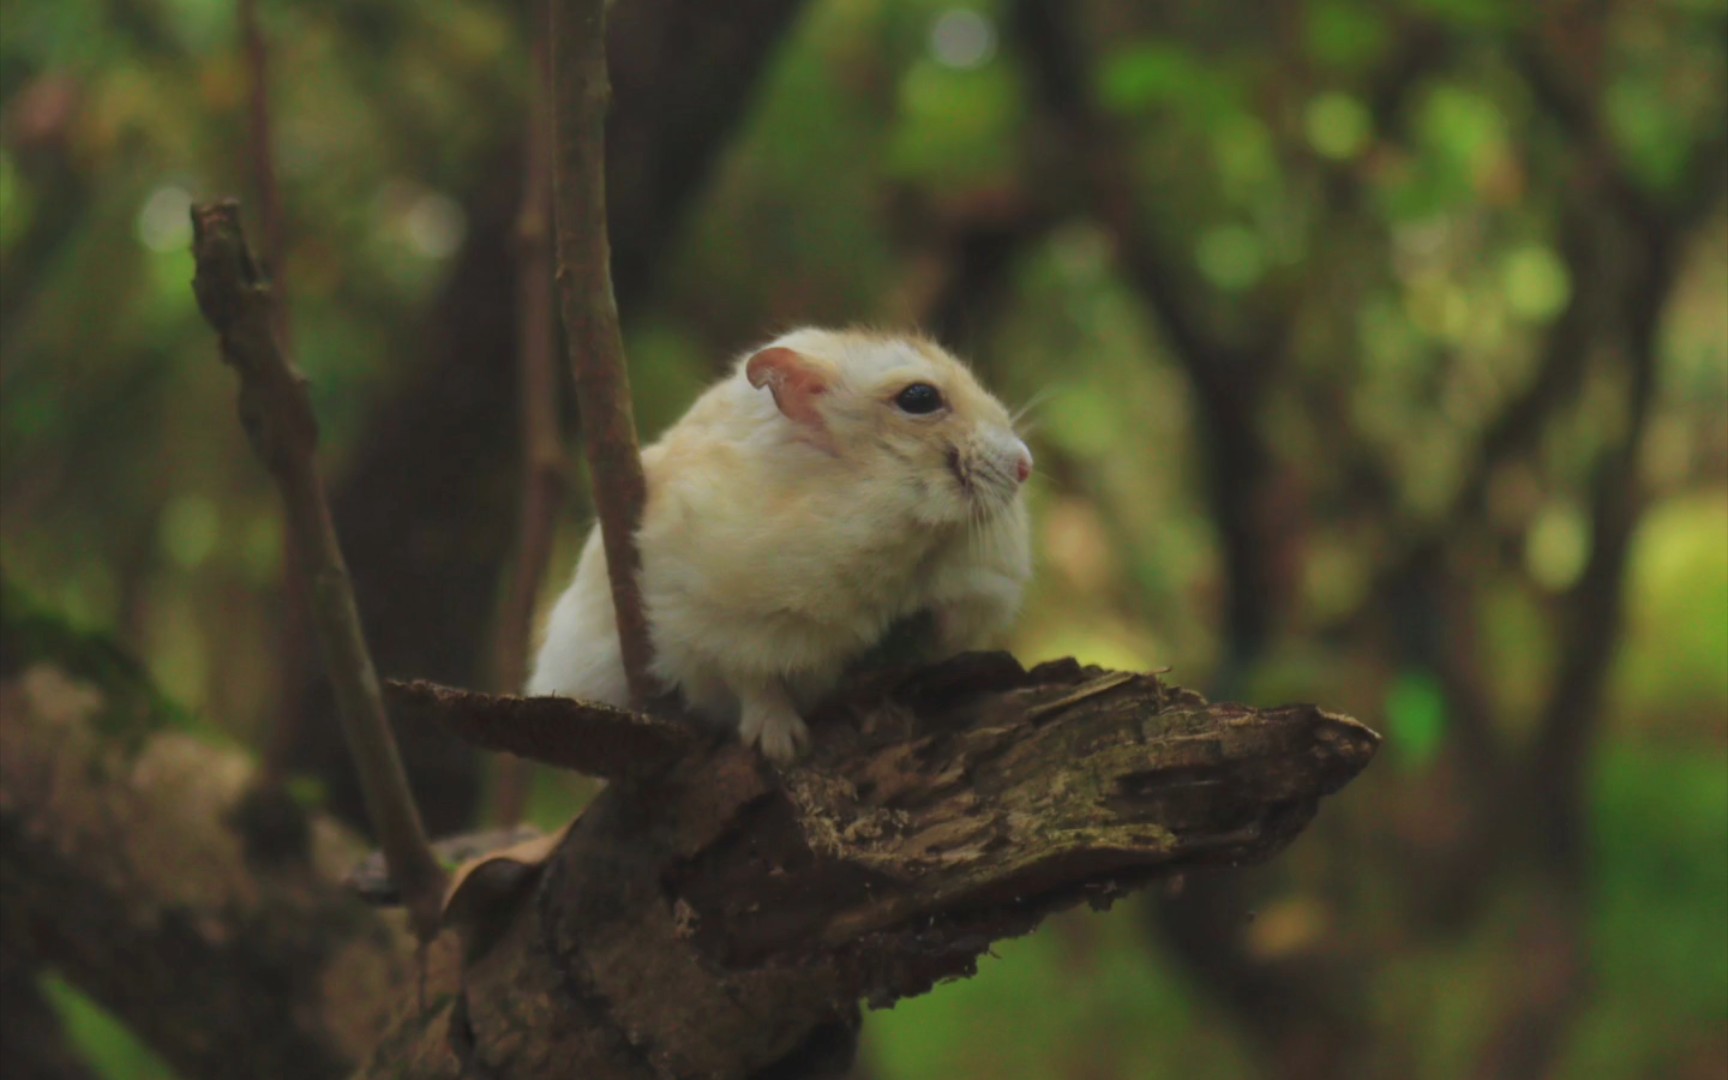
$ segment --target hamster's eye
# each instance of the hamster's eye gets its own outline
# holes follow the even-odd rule
[[[894,400],[901,410],[910,414],[920,415],[933,413],[944,405],[941,393],[932,385],[920,382],[911,384],[901,390]]]

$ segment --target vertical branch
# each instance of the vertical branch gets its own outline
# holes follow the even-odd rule
[[[430,940],[437,928],[445,877],[429,846],[388,725],[377,675],[365,642],[349,576],[338,543],[315,456],[317,427],[304,377],[288,363],[274,335],[270,287],[259,272],[243,237],[237,202],[226,200],[193,205],[194,290],[206,321],[217,331],[223,360],[235,369],[240,379],[239,412],[252,447],[274,477],[283,501],[288,529],[301,556],[315,623],[336,697],[340,719],[359,774],[368,817],[422,941]]]
[[[285,256],[286,230],[273,147],[273,127],[269,85],[268,51],[258,11],[258,0],[239,0],[238,16],[250,80],[248,100],[248,162],[259,215],[263,229],[262,261],[270,279],[273,299],[272,320],[281,349],[291,362],[293,354],[291,328],[288,316],[288,293],[283,271]]]
[[[604,120],[611,93],[605,62],[605,0],[556,0],[550,5],[555,132],[554,201],[561,304],[593,492],[607,560],[624,665],[633,701],[639,706],[655,695],[649,671],[651,648],[638,579],[640,558],[634,538],[647,494],[639,455],[616,303],[611,282],[604,171]]]
[[[250,82],[248,101],[248,169],[263,231],[263,262],[271,283],[271,319],[280,348],[289,363],[293,361],[293,340],[285,269],[286,227],[274,153],[272,108],[269,87],[269,57],[258,8],[259,0],[238,0],[238,19]],[[306,589],[299,570],[301,559],[292,536],[288,536],[282,550],[283,615],[276,666],[279,687],[274,715],[270,721],[262,755],[263,775],[268,782],[282,779],[295,740],[303,706],[300,673],[305,665],[304,650],[309,613],[305,599]]]
[[[554,528],[564,492],[563,450],[558,428],[551,254],[551,140],[549,48],[543,35],[534,35],[534,69],[528,94],[523,193],[515,230],[517,283],[519,411],[521,430],[522,496],[513,574],[494,639],[494,671],[501,692],[518,693],[526,677],[533,608],[550,557]],[[526,759],[506,755],[498,762],[496,816],[505,825],[521,819],[531,765]],[[532,0],[533,11],[543,19],[546,10],[540,0]]]

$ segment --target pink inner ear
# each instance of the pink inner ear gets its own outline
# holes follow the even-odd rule
[[[794,422],[814,427],[822,427],[822,419],[815,400],[829,388],[822,373],[806,358],[788,347],[774,347],[762,350],[753,355],[746,364],[746,376],[753,387],[769,387],[780,411]]]

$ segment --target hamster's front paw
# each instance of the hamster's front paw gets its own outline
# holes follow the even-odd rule
[[[748,700],[742,703],[739,731],[741,741],[747,746],[758,745],[766,757],[777,764],[790,764],[809,743],[808,726],[782,694],[764,699]]]

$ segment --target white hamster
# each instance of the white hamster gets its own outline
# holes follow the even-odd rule
[[[639,535],[642,586],[654,652],[653,675],[698,713],[737,726],[741,739],[781,764],[793,759],[809,738],[802,715],[833,688],[846,666],[879,643],[892,622],[928,611],[942,656],[985,645],[1012,622],[1031,571],[1028,515],[1021,491],[1033,462],[1007,411],[957,359],[922,337],[805,328],[788,333],[746,356],[642,456],[649,491]],[[597,526],[583,548],[574,578],[553,609],[527,690],[624,705],[628,698],[603,550]]]

